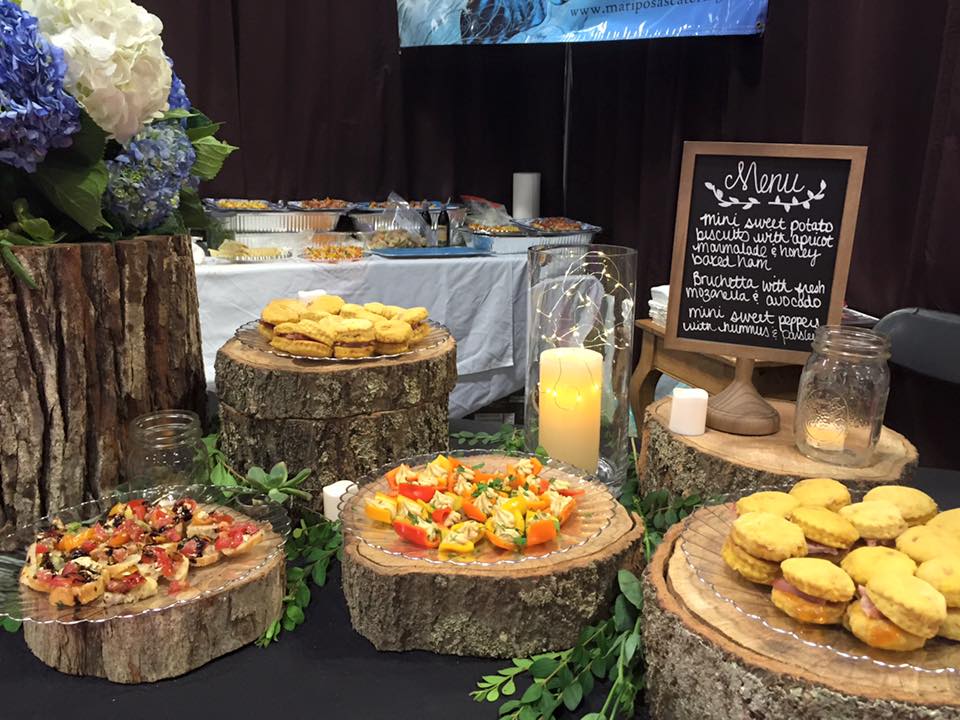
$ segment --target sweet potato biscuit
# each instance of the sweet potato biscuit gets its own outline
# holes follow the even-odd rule
[[[414,307],[403,311],[398,318],[396,318],[409,324],[416,330],[417,325],[424,322],[428,317],[428,312],[426,308],[422,307]]]
[[[890,502],[897,506],[908,525],[912,526],[922,524],[933,518],[937,512],[937,506],[935,502],[930,496],[915,488],[898,485],[887,485],[874,488],[864,495],[864,501],[883,500]]]
[[[812,478],[799,481],[791,489],[789,494],[798,500],[799,505],[822,506],[835,511],[851,502],[849,490],[841,483],[835,480],[827,478]]]
[[[272,325],[277,325],[283,323],[299,321],[302,314],[307,308],[307,304],[295,299],[278,299],[270,302],[261,312],[261,320]]]
[[[938,635],[956,641],[960,641],[960,609],[954,608],[947,608],[947,616],[941,625],[939,630]]]
[[[385,355],[393,355],[408,351],[413,332],[409,325],[400,321],[381,319],[374,325],[375,341],[375,349],[377,353]]]
[[[939,528],[920,525],[910,528],[896,538],[896,548],[908,555],[919,564],[943,555],[960,555],[960,539],[953,535]]]
[[[346,302],[340,296],[334,295],[320,295],[312,300],[309,305],[309,309],[315,312],[319,311],[326,312],[332,315],[338,315]]]
[[[824,558],[791,558],[782,562],[780,567],[785,580],[804,593],[831,602],[845,602],[850,600],[855,592],[855,585],[849,575],[839,567]]]
[[[908,526],[897,506],[887,501],[858,502],[841,508],[839,514],[854,525],[862,537],[866,539],[885,540],[893,539],[906,530]]]
[[[925,638],[930,638],[936,635],[947,615],[945,598],[926,581],[913,576],[893,573],[873,576],[867,586],[867,591],[871,600],[878,610],[896,625],[913,634]]]
[[[801,529],[778,515],[762,512],[753,512],[742,515],[734,521],[731,533],[732,540],[749,554],[768,561],[778,562],[791,557],[801,557],[807,554],[807,544]]]
[[[732,569],[751,582],[769,585],[776,579],[780,570],[778,563],[763,560],[750,555],[736,544],[728,537],[722,548],[722,556],[726,564]]]
[[[866,585],[875,574],[894,574],[898,573],[913,575],[917,567],[916,563],[908,556],[898,550],[881,546],[863,546],[855,549],[844,557],[840,565],[858,585]]]
[[[340,358],[359,358],[373,355],[375,342],[373,325],[368,319],[342,319],[337,326],[334,333],[334,356]]]
[[[384,305],[379,314],[388,319],[398,319],[398,316],[402,314],[405,310],[404,308],[394,305]]]
[[[771,601],[777,608],[789,616],[802,622],[821,625],[840,623],[845,611],[845,603],[816,603],[774,587],[771,591]]]
[[[960,608],[960,555],[944,555],[923,562],[916,570],[916,577],[926,581],[944,596],[947,606],[954,608]]]
[[[843,622],[844,626],[855,636],[863,642],[872,647],[894,651],[909,651],[919,649],[925,644],[925,638],[910,633],[886,619],[869,617],[864,613],[859,600],[848,606]]]
[[[382,317],[386,318],[384,311],[386,307],[383,303],[377,302],[371,302],[363,304],[364,309],[371,313],[378,315]]]
[[[283,323],[276,326],[274,330],[274,336],[271,341],[271,345],[281,351],[296,355],[320,358],[328,358],[332,356],[333,352],[332,346],[333,342],[332,336],[326,331],[320,323],[308,320],[302,320],[295,323]]]
[[[926,523],[928,526],[935,527],[948,531],[952,534],[960,536],[960,508],[955,508],[940,513],[936,515]]]
[[[784,492],[776,491],[760,491],[739,499],[736,503],[736,509],[738,516],[751,512],[767,512],[784,517],[800,504],[795,498]]]
[[[788,519],[801,528],[806,538],[814,542],[834,548],[843,549],[848,548],[861,537],[853,524],[836,513],[822,506],[801,506],[796,508],[789,514]]]

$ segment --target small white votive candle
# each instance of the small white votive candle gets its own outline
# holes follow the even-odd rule
[[[356,488],[356,484],[347,480],[342,480],[323,487],[323,494],[324,514],[328,521],[333,522],[339,520],[339,505],[342,497],[349,492]]]
[[[705,390],[697,388],[676,388],[673,390],[669,426],[669,430],[677,434],[690,436],[702,435],[705,431],[708,398],[708,394]]]

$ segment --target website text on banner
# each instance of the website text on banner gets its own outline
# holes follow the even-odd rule
[[[767,9],[767,0],[572,0],[397,0],[401,47],[472,44],[587,42],[613,40],[633,40],[685,36],[757,34],[763,32]]]

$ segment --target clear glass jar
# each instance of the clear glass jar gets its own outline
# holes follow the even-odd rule
[[[183,485],[204,482],[206,478],[208,455],[203,441],[199,417],[195,412],[184,410],[165,410],[142,415],[133,420],[130,427],[127,466],[127,479],[130,487],[135,489],[167,485]]]
[[[525,424],[526,444],[530,452],[542,446],[551,457],[596,475],[616,496],[620,495],[629,460],[629,415],[628,388],[632,370],[632,353],[637,255],[636,249],[597,244],[569,246],[540,246],[528,250],[529,293]]]
[[[889,389],[890,377],[887,360],[890,356],[890,343],[886,336],[870,330],[837,326],[822,326],[817,330],[813,342],[813,350],[804,367],[799,386],[794,428],[796,445],[803,454],[813,459],[837,465],[860,467],[870,464],[880,434]]]

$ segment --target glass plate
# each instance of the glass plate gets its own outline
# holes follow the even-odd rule
[[[720,598],[730,604],[740,613],[768,629],[804,645],[826,649],[851,660],[869,662],[881,667],[908,668],[923,672],[944,673],[960,673],[960,645],[939,637],[929,640],[923,649],[904,653],[885,651],[867,646],[840,626],[819,626],[797,622],[778,610],[770,600],[770,588],[745,580],[725,564],[721,555],[721,548],[737,516],[733,503],[703,507],[685,520],[686,526],[680,536],[680,548],[692,572]]]
[[[246,323],[237,329],[235,336],[240,342],[250,348],[277,356],[320,363],[333,362],[345,363],[360,362],[378,359],[390,359],[415,354],[440,345],[450,337],[450,332],[444,325],[432,320],[425,321],[431,329],[429,334],[423,339],[411,346],[410,350],[393,355],[380,355],[351,358],[320,358],[290,354],[274,348],[264,336],[258,330],[259,321],[255,320]]]
[[[389,488],[385,473],[403,462],[414,469],[421,468],[436,457],[437,452],[396,461],[379,469],[376,473],[362,480],[359,490],[346,494],[340,502],[341,518],[345,534],[385,553],[415,560],[441,564],[466,564],[486,566],[517,563],[561,553],[583,545],[600,534],[611,523],[617,501],[602,484],[580,470],[553,460],[544,461],[543,478],[562,477],[570,481],[571,487],[584,488],[585,494],[577,498],[577,506],[572,517],[561,527],[561,534],[552,542],[534,546],[521,553],[502,550],[485,541],[480,544],[476,552],[468,555],[442,553],[437,549],[420,548],[401,539],[390,526],[370,520],[363,511],[367,502],[377,491],[388,492]],[[469,466],[483,463],[485,472],[505,469],[506,465],[532,456],[528,454],[497,453],[476,450],[472,451],[450,451],[446,456],[458,458]]]
[[[237,501],[225,498],[217,488],[207,485],[170,486],[115,493],[99,500],[89,501],[45,517],[35,524],[24,526],[0,536],[0,546],[17,548],[0,554],[0,617],[39,623],[73,624],[83,622],[100,622],[158,611],[192,602],[223,590],[256,572],[281,552],[290,528],[290,520],[284,507],[274,503],[255,506],[255,511],[247,513],[239,509]],[[152,501],[165,496],[174,498],[191,497],[207,508],[250,519],[265,527],[265,538],[248,552],[203,568],[191,567],[188,577],[189,588],[172,596],[166,594],[164,583],[156,595],[136,603],[107,606],[99,599],[87,605],[60,608],[50,605],[46,594],[28,588],[19,584],[19,575],[26,559],[26,549],[41,529],[48,526],[54,517],[58,517],[66,523],[91,520],[100,516],[116,502],[141,497]]]

